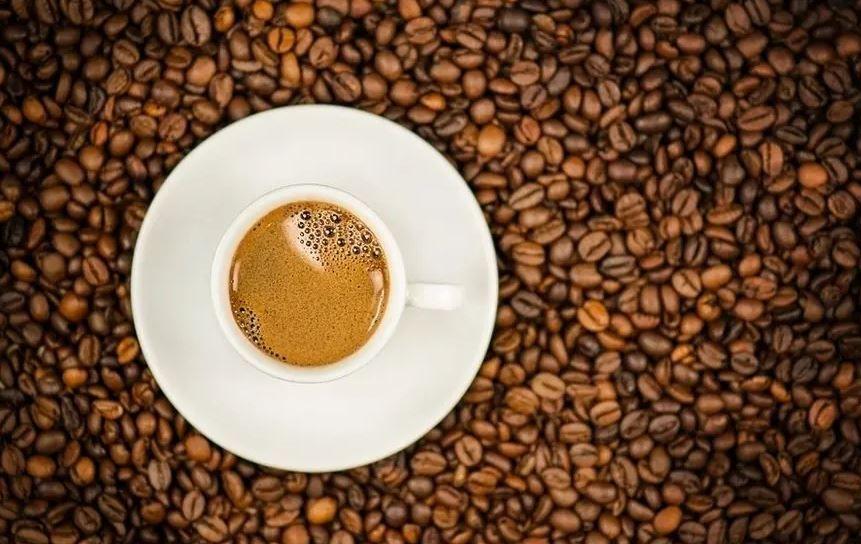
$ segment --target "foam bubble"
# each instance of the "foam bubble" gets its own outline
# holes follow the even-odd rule
[[[366,257],[376,261],[384,256],[373,232],[350,213],[333,211],[327,206],[303,204],[302,210],[291,210],[285,221],[292,221],[296,228],[288,226],[287,230],[294,233],[299,244],[303,245],[310,255],[323,265],[328,266],[346,262],[345,259],[362,259]],[[336,239],[336,246],[318,243],[328,238]]]

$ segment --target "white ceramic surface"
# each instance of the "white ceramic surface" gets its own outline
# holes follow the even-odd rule
[[[401,126],[364,112],[332,106],[295,106],[263,112],[228,126],[199,145],[172,172],[152,202],[138,238],[132,269],[132,304],[138,336],[149,367],[167,397],[191,424],[223,447],[247,459],[273,467],[306,471],[333,471],[365,464],[399,451],[421,437],[449,412],[467,389],[483,359],[493,328],[497,297],[495,253],[486,223],[472,194],[455,169],[427,143]],[[210,269],[216,247],[227,226],[249,204],[270,190],[299,183],[323,183],[353,194],[376,212],[392,232],[401,251],[407,276],[412,281],[462,285],[463,304],[448,313],[407,307],[391,339],[373,360],[352,374],[328,383],[300,384],[278,380],[245,363],[220,331],[210,297]]]
[[[223,333],[236,351],[247,361],[263,372],[277,378],[300,383],[321,383],[341,378],[359,369],[375,357],[393,335],[408,299],[408,292],[424,294],[423,297],[409,296],[410,304],[419,308],[454,309],[459,306],[462,299],[462,288],[458,285],[433,284],[408,284],[401,254],[393,235],[376,213],[354,196],[339,189],[319,184],[296,184],[279,188],[264,194],[242,210],[226,229],[216,249],[212,264],[210,289],[215,315]],[[389,283],[384,313],[373,334],[358,350],[346,357],[330,364],[315,366],[298,366],[285,364],[263,353],[245,337],[232,315],[228,285],[233,257],[239,244],[245,235],[259,219],[271,211],[286,204],[300,201],[329,202],[349,211],[364,223],[376,236],[385,256],[388,267]]]

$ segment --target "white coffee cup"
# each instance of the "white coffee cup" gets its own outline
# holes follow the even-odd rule
[[[429,310],[453,310],[461,304],[462,288],[456,285],[428,283],[408,283],[401,254],[393,235],[380,218],[365,204],[350,194],[332,187],[316,184],[301,184],[283,187],[267,193],[247,206],[232,222],[220,240],[213,259],[211,275],[211,294],[217,319],[230,344],[247,361],[263,372],[277,378],[294,382],[315,383],[331,381],[345,376],[364,366],[382,349],[395,330],[406,305]],[[233,257],[240,242],[251,227],[269,212],[290,202],[315,201],[331,203],[347,210],[368,226],[375,235],[385,254],[389,270],[389,288],[384,313],[375,331],[359,349],[343,359],[326,365],[312,366],[291,365],[272,358],[260,350],[242,333],[232,314],[229,297],[230,271]]]

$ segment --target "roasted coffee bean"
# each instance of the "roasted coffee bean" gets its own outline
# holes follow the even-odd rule
[[[601,231],[597,231],[588,234],[579,241],[577,249],[579,254],[582,259],[588,262],[593,262],[600,261],[611,250],[611,242],[607,234]]]
[[[226,539],[229,533],[227,524],[220,518],[212,516],[207,516],[195,523],[194,527],[197,533],[204,541],[213,543],[222,542]]]
[[[762,131],[772,126],[776,119],[776,115],[772,107],[764,106],[755,106],[742,113],[738,119],[738,126],[740,130],[747,131]]]
[[[577,311],[577,317],[580,324],[589,331],[598,332],[605,330],[610,325],[610,316],[605,306],[602,302],[595,300],[588,300]]]

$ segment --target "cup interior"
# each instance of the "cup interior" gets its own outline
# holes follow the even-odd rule
[[[211,278],[211,293],[216,317],[223,332],[234,349],[247,361],[263,372],[277,378],[293,382],[312,383],[326,382],[346,376],[368,363],[392,335],[405,305],[406,283],[402,258],[393,235],[376,213],[353,195],[328,186],[316,184],[303,184],[283,187],[267,193],[251,203],[236,217],[222,237],[213,258]],[[229,295],[229,280],[231,263],[239,244],[249,229],[261,218],[274,209],[297,201],[317,201],[336,205],[347,210],[364,223],[376,236],[385,254],[389,275],[389,286],[384,313],[375,330],[362,346],[350,355],[336,362],[317,366],[300,366],[288,364],[271,357],[255,346],[241,331],[232,314]]]

